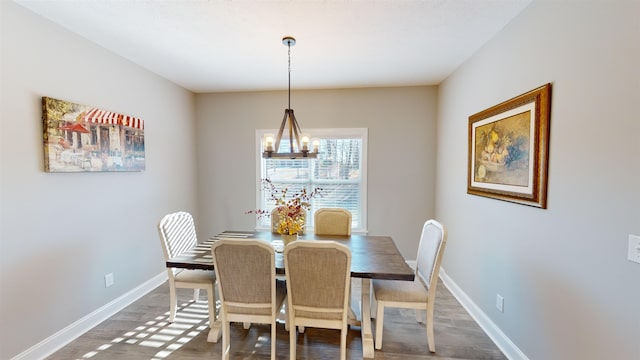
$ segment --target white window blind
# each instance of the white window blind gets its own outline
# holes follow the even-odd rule
[[[307,216],[307,232],[313,228],[313,215],[318,208],[343,208],[349,210],[352,214],[352,232],[366,232],[366,169],[367,129],[310,129],[309,133],[320,140],[319,153],[316,159],[289,159],[275,158],[265,159],[261,157],[262,149],[262,136],[266,133],[273,133],[273,130],[257,130],[256,135],[259,150],[258,157],[259,176],[258,183],[263,179],[268,178],[279,189],[288,188],[288,194],[293,194],[305,187],[309,194],[315,188],[323,188],[322,196],[313,198],[311,202],[311,208]],[[274,207],[274,203],[270,198],[270,192],[263,190],[260,183],[256,207],[270,212]],[[271,224],[269,217],[263,217],[257,221],[256,228],[261,229],[269,229]],[[288,139],[282,139],[280,146],[282,150],[287,151],[289,144]]]

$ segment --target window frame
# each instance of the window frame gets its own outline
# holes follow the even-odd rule
[[[358,138],[362,141],[360,158],[361,164],[361,175],[359,191],[360,215],[360,226],[356,228],[352,228],[352,233],[366,234],[368,232],[367,221],[367,184],[368,132],[368,128],[315,128],[311,129],[305,129],[305,133],[313,134],[311,137],[325,139],[341,139]],[[255,199],[256,209],[261,207],[262,196],[262,191],[263,157],[262,159],[263,146],[262,142],[264,134],[270,134],[277,133],[278,129],[256,129],[255,135],[256,155],[256,190]],[[255,229],[259,231],[270,231],[272,228],[260,224],[260,222],[256,217],[255,224]],[[313,226],[307,226],[305,231],[310,232],[314,231]],[[313,216],[313,214],[308,214],[308,216]]]

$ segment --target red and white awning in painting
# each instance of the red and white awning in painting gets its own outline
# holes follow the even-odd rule
[[[84,121],[86,122],[104,125],[121,125],[133,128],[138,129],[144,130],[144,120],[130,116],[107,111],[97,108],[93,108],[87,112],[83,118]]]

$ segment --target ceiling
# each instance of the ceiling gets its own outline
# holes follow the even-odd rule
[[[175,0],[171,1],[133,0],[124,1],[104,0],[13,0],[19,4],[79,35],[193,92],[219,92],[287,89],[288,49],[282,42],[283,36],[294,36],[298,43],[291,48],[291,89],[308,89],[392,86],[433,85],[441,82],[524,9],[532,0],[346,0],[304,1],[282,0],[275,1],[239,0]]]

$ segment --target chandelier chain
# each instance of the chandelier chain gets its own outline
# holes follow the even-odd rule
[[[291,85],[290,87],[291,79],[291,41],[289,41],[287,42],[288,46],[288,106],[289,110],[291,108],[290,104],[291,94],[291,89],[290,91]]]

